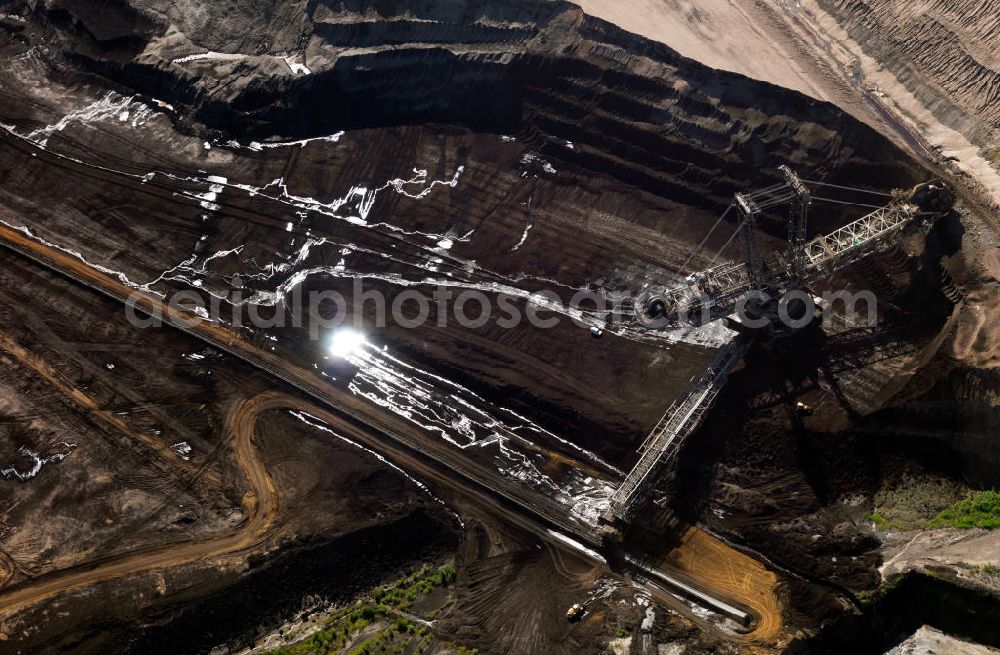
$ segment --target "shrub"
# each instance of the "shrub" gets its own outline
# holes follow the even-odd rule
[[[962,529],[979,528],[994,529],[1000,527],[1000,492],[992,490],[973,493],[941,512],[929,522],[928,527],[934,528],[945,527],[954,527]]]
[[[437,570],[427,581],[430,585],[448,587],[455,579],[457,574],[454,566],[450,565],[444,565]]]

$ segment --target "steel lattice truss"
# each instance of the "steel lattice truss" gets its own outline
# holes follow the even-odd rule
[[[828,273],[850,264],[880,248],[885,239],[901,231],[914,217],[918,209],[911,205],[893,205],[878,209],[867,215],[827,235],[819,237],[805,244],[804,251],[807,268],[814,274]]]
[[[729,263],[718,266],[698,274],[700,287],[718,302],[722,302],[726,299],[743,293],[748,290],[751,284],[751,276],[746,263]]]
[[[782,183],[748,194],[736,193],[737,202],[744,214],[757,214],[772,207],[785,204],[797,197],[797,191],[789,183]]]
[[[609,511],[613,516],[626,521],[636,504],[637,498],[655,478],[664,465],[672,459],[688,436],[700,425],[704,413],[710,408],[719,392],[724,385],[732,368],[741,360],[748,346],[743,340],[735,340],[719,353],[706,374],[697,380],[689,393],[681,400],[674,402],[666,412],[640,448],[640,458],[611,499]]]
[[[710,322],[730,313],[734,302],[754,288],[749,268],[745,262],[723,264],[701,272],[691,276],[689,286],[672,290],[664,298],[671,310],[671,316],[673,320],[698,324]]]

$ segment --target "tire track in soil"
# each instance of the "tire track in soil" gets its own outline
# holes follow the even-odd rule
[[[278,492],[253,442],[258,417],[264,412],[295,404],[279,394],[267,392],[251,398],[236,402],[227,415],[225,432],[233,444],[234,454],[250,488],[243,495],[242,502],[247,519],[236,531],[224,536],[185,543],[145,548],[119,556],[83,564],[36,578],[0,594],[0,613],[6,613],[71,590],[130,575],[211,558],[234,555],[251,550],[265,541],[271,533],[278,516],[279,506]]]
[[[13,577],[16,571],[16,564],[6,552],[0,550],[0,589],[3,589]]]
[[[696,527],[687,527],[681,536],[680,544],[663,560],[672,570],[684,572],[682,576],[709,588],[722,597],[738,603],[752,612],[757,621],[752,631],[743,637],[747,640],[763,644],[772,644],[781,637],[783,627],[781,602],[776,592],[778,581],[777,576],[758,561],[728,545]]]
[[[198,475],[214,485],[221,481],[217,472],[200,470],[197,465],[184,459],[174,451],[155,438],[140,431],[134,430],[125,420],[111,412],[103,409],[95,399],[74,386],[61,374],[40,357],[32,353],[6,335],[0,332],[0,350],[14,358],[23,366],[38,375],[55,388],[84,412],[97,418],[106,425],[124,434],[153,451],[158,457],[168,463],[184,470],[190,475]]]

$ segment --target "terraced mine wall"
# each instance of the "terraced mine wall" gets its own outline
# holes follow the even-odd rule
[[[962,133],[979,146],[1000,148],[1000,65],[996,55],[1000,40],[1000,12],[988,9],[979,0],[934,0],[920,4],[893,0],[819,0],[820,6],[836,18],[868,54],[884,65],[943,123]]]
[[[424,2],[404,14],[391,3],[352,2],[336,12],[324,3],[310,2],[303,17],[301,40],[310,44],[312,75],[272,75],[273,60],[252,57],[228,66],[193,69],[147,51],[140,57],[117,41],[98,41],[88,29],[78,28],[78,42],[65,50],[69,60],[125,88],[175,105],[192,131],[206,129],[220,137],[263,140],[274,136],[304,138],[346,129],[429,123],[461,125],[474,130],[512,134],[552,161],[610,175],[625,183],[684,204],[712,207],[728,205],[732,192],[745,189],[749,181],[764,183],[780,163],[796,165],[807,178],[836,171],[841,182],[905,187],[926,176],[920,167],[875,131],[832,106],[782,88],[713,69],[683,57],[666,46],[629,33],[564,3],[475,4],[460,12],[445,2]],[[374,10],[392,19],[374,23],[367,19]],[[219,25],[221,32],[235,33],[239,22]],[[202,48],[232,40],[223,33]],[[828,225],[818,216],[815,229],[828,229]]]
[[[681,220],[688,220],[687,208],[717,210],[731,201],[732,193],[767,184],[778,164],[789,163],[808,178],[886,189],[922,180],[928,173],[879,134],[833,107],[786,89],[715,70],[682,57],[668,47],[634,36],[561,3],[406,3],[407,17],[391,2],[307,3],[262,3],[267,17],[241,15],[251,3],[231,3],[232,12],[213,12],[203,25],[186,25],[181,14],[168,26],[137,10],[129,14],[138,25],[107,23],[83,0],[52,0],[46,7],[62,7],[38,18],[62,26],[54,33],[53,57],[70,84],[85,80],[103,88],[109,80],[122,94],[139,93],[175,106],[170,116],[188,132],[206,135],[205,140],[299,138],[332,134],[342,129],[422,125],[425,132],[459,133],[467,128],[515,137],[526,152],[570,175],[551,176],[550,184],[585,188],[592,177],[602,182],[590,190],[593,195],[611,188],[639,204],[645,192],[675,204]],[[220,643],[240,634],[239,617],[229,617],[210,600],[178,618],[166,607],[145,645],[162,642],[164,650],[177,651],[175,638],[233,620],[234,631],[206,636],[205,645]],[[491,213],[493,201],[516,206],[525,196],[495,196],[487,174],[473,210]],[[310,74],[295,74],[275,53],[299,51],[308,44]],[[350,165],[369,157],[396,157],[391,133],[381,144],[383,151],[357,149]],[[809,218],[817,233],[841,225],[843,214],[817,212]],[[240,55],[243,59],[181,61],[206,50]],[[185,32],[176,48],[154,45],[170,28]],[[764,221],[762,228],[783,239],[785,226],[782,216]],[[574,401],[551,405],[570,417],[558,423],[580,425],[569,409],[585,405]],[[760,435],[761,453],[776,451],[773,428]],[[459,142],[448,158],[462,162],[468,143]],[[567,203],[558,210],[572,221],[581,205]],[[653,247],[670,239],[664,229],[651,233]],[[454,212],[453,206],[428,204],[424,211]],[[607,418],[590,431],[607,439]],[[269,588],[264,570],[253,584],[266,592]],[[139,0],[116,0],[109,7],[139,6]],[[394,19],[374,26],[371,12]],[[601,270],[580,256],[580,270]],[[502,393],[528,395],[541,385]],[[249,618],[246,627],[269,619],[259,614]],[[771,542],[752,544],[772,556]],[[641,227],[641,219],[623,211],[629,222]],[[198,612],[220,619],[200,623]],[[269,33],[253,32],[266,22]],[[781,451],[795,453],[794,441]],[[640,434],[629,426],[622,435]]]

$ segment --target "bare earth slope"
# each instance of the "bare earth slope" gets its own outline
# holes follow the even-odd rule
[[[780,8],[767,3],[751,3],[728,0],[715,1],[683,0],[668,2],[661,0],[576,0],[588,14],[608,21],[629,31],[668,45],[684,55],[711,67],[734,72],[801,92],[821,100],[830,100],[837,96],[818,74],[815,64],[796,55],[796,46],[790,39],[782,38],[780,30],[774,29]]]
[[[857,42],[896,76],[935,116],[979,145],[994,148],[1000,146],[1000,58],[996,55],[1000,42],[1000,12],[995,4],[981,0],[923,0],[919,2],[906,2],[899,0],[821,0],[820,5],[837,18]]]

